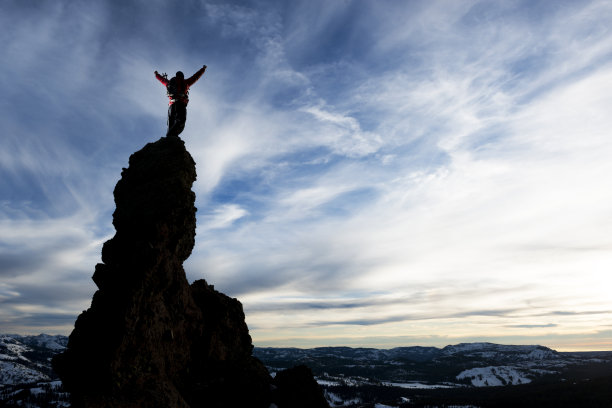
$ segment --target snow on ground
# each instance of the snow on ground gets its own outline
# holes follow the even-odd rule
[[[0,360],[17,360],[18,358],[16,356],[5,354],[0,353]]]
[[[0,361],[0,384],[10,384],[31,383],[41,381],[50,380],[47,376],[36,370],[31,369],[21,364],[14,362],[10,362]]]
[[[31,394],[36,395],[41,394],[46,392],[47,391],[40,387],[35,387],[37,388],[30,388],[29,390]]]
[[[479,407],[471,405],[448,405],[447,408],[479,408]]]
[[[1,348],[4,352],[4,348],[9,354],[2,353],[0,356],[4,359],[13,360],[17,360],[17,359],[29,362],[29,360],[21,354],[32,350],[25,345],[19,343],[18,341],[7,335],[0,335],[0,350]]]
[[[338,386],[342,385],[347,386],[360,386],[365,384],[369,384],[372,382],[366,378],[362,377],[346,377],[342,376],[338,377],[328,376],[323,377],[315,377],[315,379],[319,385],[326,386]]]
[[[342,406],[347,406],[354,405],[358,404],[362,402],[361,399],[357,398],[352,399],[348,400],[344,400],[340,397],[337,395],[326,390],[324,390],[324,395],[329,404],[333,407]]]
[[[328,376],[321,378],[317,376],[316,380],[319,385],[331,387],[344,385],[347,386],[358,386],[379,383],[377,382],[373,382],[364,378],[342,377],[342,378]],[[445,384],[427,384],[419,382],[410,382],[406,383],[392,382],[382,382],[382,386],[410,389],[431,389],[452,388],[459,387],[462,385],[449,383]]]
[[[339,386],[341,385],[340,382],[336,381],[325,380],[321,379],[316,379],[317,383],[322,386]]]
[[[26,357],[22,356],[22,353],[29,351],[31,351],[31,349],[25,346],[16,344],[5,344],[5,346],[9,352],[13,353],[17,358],[25,361],[29,361]]]
[[[454,388],[458,385],[452,385],[432,384],[425,384],[416,382],[406,383],[399,383],[383,382],[383,386],[388,386],[395,387],[411,389],[431,389],[450,388]]]
[[[498,386],[510,384],[514,385],[521,384],[530,383],[531,381],[525,374],[519,371],[515,367],[505,366],[501,366],[491,367],[479,367],[463,371],[455,377],[459,380],[466,379],[470,379],[473,386],[479,387],[490,386]]]
[[[34,344],[38,346],[57,351],[65,349],[65,346],[61,342],[61,336],[54,336],[43,334],[36,336],[32,336],[31,338]]]

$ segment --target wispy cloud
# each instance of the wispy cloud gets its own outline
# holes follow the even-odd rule
[[[200,225],[208,229],[216,229],[229,227],[236,221],[242,218],[249,213],[238,205],[228,204],[216,208],[212,214],[204,217],[204,220],[200,220]]]
[[[206,257],[219,248],[258,247],[256,253],[240,252],[246,257],[216,275],[214,264],[206,263],[204,269],[224,286],[239,293],[260,290],[303,291],[332,289],[336,291],[371,288],[375,291],[407,291],[411,286],[427,282],[449,292],[458,318],[481,315],[482,305],[493,302],[502,307],[545,295],[548,283],[570,297],[569,291],[590,291],[600,275],[594,269],[579,278],[574,273],[587,258],[561,249],[571,242],[579,247],[579,236],[601,243],[600,228],[585,229],[589,219],[601,221],[606,209],[592,213],[593,204],[610,202],[602,175],[607,173],[603,156],[590,161],[582,154],[609,154],[604,133],[607,120],[598,112],[608,109],[607,92],[594,92],[606,87],[608,68],[584,71],[588,65],[562,45],[572,37],[600,59],[606,47],[606,37],[586,35],[595,15],[589,7],[563,35],[560,22],[575,12],[561,9],[547,17],[547,26],[537,28],[517,15],[506,19],[503,14],[474,27],[465,24],[480,12],[464,3],[460,14],[431,15],[436,8],[421,11],[446,27],[430,34],[427,23],[403,37],[392,31],[387,38],[407,38],[387,48],[405,47],[406,61],[379,73],[372,71],[362,86],[335,89],[336,95],[322,105],[305,105],[301,108],[316,120],[310,127],[329,126],[324,133],[341,142],[343,136],[358,142],[363,121],[375,136],[375,147],[363,151],[368,160],[333,162],[328,155],[321,173],[298,185],[272,189],[263,218],[219,237],[209,252],[200,247]],[[320,212],[348,190],[376,192],[356,213]],[[512,287],[517,280],[530,287],[499,298],[485,294],[493,288]],[[371,324],[403,320],[377,308],[378,318],[346,320]],[[460,298],[458,288],[477,285],[481,295]],[[449,318],[441,301],[427,304],[440,319]],[[554,254],[534,255],[531,249],[548,244]],[[315,138],[332,152],[343,154],[342,150]],[[410,65],[412,49],[422,64]],[[264,279],[270,270],[281,274],[273,280]],[[571,61],[560,71],[558,58]],[[531,35],[526,42],[522,28],[529,28]],[[258,237],[257,244],[245,243],[251,236]],[[557,323],[544,323],[540,328],[556,327]],[[310,96],[318,87],[311,81]],[[370,111],[376,113],[377,121],[372,123]],[[286,149],[301,148],[284,143]],[[424,70],[424,59],[431,65]],[[386,28],[402,30],[398,25]]]
[[[507,327],[512,328],[517,328],[522,329],[522,328],[526,329],[537,328],[547,328],[556,327],[559,325],[550,323],[548,324],[540,324],[542,325],[534,324],[512,325],[508,325]]]
[[[300,338],[307,344],[328,342],[382,336],[447,341],[435,333],[453,333],[452,338],[519,336],[522,329],[539,338],[596,330],[609,315],[607,285],[612,242],[608,236],[612,145],[608,141],[612,103],[612,37],[609,30],[610,4],[600,1],[546,5],[515,3],[493,4],[475,1],[411,3],[298,2],[280,9],[273,3],[191,2],[188,8],[107,3],[71,7],[61,2],[34,11],[14,4],[0,18],[6,28],[0,37],[8,46],[0,82],[11,95],[4,102],[0,156],[1,188],[0,273],[8,278],[0,288],[4,322],[36,317],[44,304],[53,305],[59,316],[86,307],[91,275],[102,241],[111,235],[112,188],[131,153],[164,133],[166,103],[163,88],[153,79],[153,71],[194,70],[207,63],[207,74],[192,88],[185,138],[197,165],[198,233],[196,247],[186,266],[190,279],[204,278],[232,296],[241,296],[255,340],[269,345]],[[32,301],[45,284],[56,294],[38,302]],[[75,293],[62,303],[64,282]],[[168,32],[157,28],[168,22],[178,29]]]

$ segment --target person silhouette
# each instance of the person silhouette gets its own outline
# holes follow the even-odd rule
[[[197,71],[194,75],[187,79],[184,78],[184,74],[180,71],[176,72],[175,76],[169,80],[166,74],[160,75],[157,70],[154,72],[155,76],[166,88],[169,99],[168,118],[168,129],[165,137],[177,137],[183,131],[186,120],[186,108],[189,101],[188,95],[189,89],[203,74],[208,66],[204,65],[201,69]]]

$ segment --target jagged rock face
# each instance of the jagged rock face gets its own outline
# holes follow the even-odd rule
[[[252,343],[240,302],[216,291],[203,280],[188,284],[182,264],[192,251],[195,237],[195,195],[190,189],[196,177],[195,163],[179,138],[162,138],[132,155],[114,191],[117,208],[112,218],[117,234],[103,245],[102,262],[96,266],[93,278],[99,289],[94,295],[91,307],[77,318],[66,352],[54,358],[53,365],[68,390],[72,393],[74,407],[268,407],[274,398],[272,380],[262,363],[252,356]]]

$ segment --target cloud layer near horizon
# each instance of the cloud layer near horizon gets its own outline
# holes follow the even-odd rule
[[[612,40],[608,23],[612,9],[606,2],[557,3],[411,2],[217,2],[192,1],[179,8],[164,5],[99,3],[90,5],[59,2],[32,10],[17,1],[4,6],[2,42],[9,45],[0,80],[9,93],[2,103],[6,118],[1,125],[0,316],[2,331],[69,331],[78,312],[87,307],[95,287],[89,280],[103,241],[111,236],[112,189],[131,152],[164,134],[164,93],[152,76],[153,70],[190,72],[207,63],[209,70],[192,91],[184,139],[197,163],[198,230],[196,248],[185,266],[190,279],[205,278],[221,290],[242,300],[256,345],[292,345],[359,344],[370,345],[431,344],[481,338],[544,343],[565,348],[612,348],[609,320],[612,313],[609,274],[612,264],[611,170]]]

